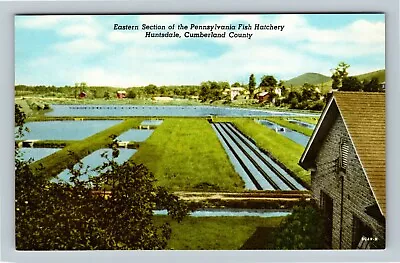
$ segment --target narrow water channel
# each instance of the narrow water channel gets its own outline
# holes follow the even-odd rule
[[[197,210],[189,214],[189,216],[196,217],[239,217],[243,216],[256,217],[277,217],[286,216],[291,214],[291,210],[277,210],[255,209],[232,209],[229,208],[225,209],[213,209]],[[168,210],[155,210],[153,215],[168,215]]]
[[[212,126],[233,165],[235,170],[242,178],[245,183],[245,188],[252,190],[304,190],[306,189],[293,178],[282,168],[259,149],[253,142],[248,139],[230,123],[213,123]]]
[[[289,122],[292,123],[300,125],[309,129],[314,130],[316,126],[316,125],[309,123],[293,119],[288,119]]]
[[[308,143],[309,137],[301,133],[292,130],[267,120],[256,120],[256,121],[265,126],[288,138],[293,141],[305,147]]]

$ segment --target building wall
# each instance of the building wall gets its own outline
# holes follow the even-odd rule
[[[316,158],[316,171],[312,175],[312,192],[318,204],[320,204],[320,194],[322,190],[333,199],[333,218],[332,241],[332,248],[336,249],[340,249],[341,191],[341,181],[340,177],[344,176],[343,212],[342,249],[351,249],[352,245],[353,227],[353,216],[356,216],[373,229],[373,236],[378,238],[380,242],[384,242],[385,233],[385,227],[379,224],[376,220],[365,213],[364,210],[367,206],[373,205],[375,201],[373,194],[346,129],[342,117],[338,116],[325,139],[322,143],[320,150]],[[350,148],[347,167],[346,171],[338,171],[336,167],[336,162],[340,155],[340,144],[341,138],[345,138],[349,141]]]

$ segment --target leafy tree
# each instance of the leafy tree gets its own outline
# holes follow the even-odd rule
[[[211,91],[210,82],[202,82],[201,85],[200,93],[199,95],[199,99],[203,102],[205,102],[208,98],[209,100],[210,94],[210,89]]]
[[[250,96],[251,98],[253,94],[256,86],[256,82],[254,74],[251,74],[249,78],[248,90],[249,90]]]
[[[79,85],[79,83],[75,83],[74,90],[74,98],[77,98],[78,91],[80,83]]]
[[[110,99],[110,95],[108,91],[105,91],[104,94],[104,99]]]
[[[344,77],[342,81],[342,85],[339,89],[339,91],[361,91],[363,87],[363,86],[359,79],[355,77],[351,76],[349,77]]]
[[[342,82],[345,77],[347,77],[348,74],[347,69],[351,66],[344,62],[340,62],[338,65],[332,72],[333,73],[331,77],[332,79],[332,89],[338,89],[342,86]]]
[[[324,227],[323,218],[319,210],[313,206],[304,204],[294,208],[292,214],[286,217],[282,222],[278,230],[274,233],[275,245],[275,249],[282,249],[286,250],[291,249],[319,249],[323,248],[323,239]]]
[[[92,89],[92,94],[93,98],[97,98],[98,94],[97,95],[97,91],[95,88],[93,91]]]
[[[129,90],[127,94],[127,98],[131,98],[132,99],[136,98],[137,96],[136,92],[132,90]]]
[[[15,104],[15,113],[14,111],[15,117],[15,127],[19,127],[18,128],[15,135],[18,138],[22,137],[23,135],[24,130],[28,131],[23,127],[26,117],[26,115],[22,110],[21,106],[17,104]]]
[[[165,86],[163,86],[159,88],[159,94],[161,95],[165,95],[166,94],[166,90]]]
[[[152,84],[149,85],[144,88],[146,94],[149,95],[155,95],[157,92],[157,86],[156,86]]]
[[[364,80],[362,86],[363,91],[368,92],[382,92],[383,90],[380,83],[379,84],[379,79],[376,77],[374,77],[369,80]]]
[[[208,82],[202,82],[200,91],[199,98],[202,102],[209,100],[213,100],[213,101],[222,99],[222,93],[224,89],[229,89],[229,84],[230,83],[226,82],[206,81]]]
[[[169,193],[163,188],[154,186],[155,178],[143,165],[126,162],[120,166],[115,160],[119,153],[117,148],[113,148],[113,152],[111,157],[104,155],[106,161],[97,169],[100,174],[85,181],[81,177],[86,173],[81,169],[82,165],[77,169],[70,167],[72,175],[69,182],[51,182],[47,178],[34,174],[30,168],[28,163],[16,158],[15,167],[15,221],[16,247],[20,250],[95,250],[126,249],[164,249],[171,234],[171,228],[168,223],[157,225],[152,222],[154,209],[167,209],[170,215],[178,221],[182,220],[187,212],[187,206],[178,200],[178,197]],[[15,122],[18,127],[22,127],[25,117],[20,111],[16,111]],[[111,191],[106,194],[105,190],[106,186]]]
[[[261,78],[261,82],[259,86],[260,88],[271,87],[275,87],[277,84],[277,80],[273,77],[275,76],[269,75],[265,75]]]
[[[302,87],[302,92],[301,99],[302,101],[313,100],[316,98],[316,94],[315,87],[314,85],[308,83],[304,83]]]
[[[241,87],[241,84],[239,82],[236,82],[230,86],[234,87]]]
[[[87,83],[83,82],[81,82],[80,85],[80,92],[86,91],[85,90],[87,87]]]

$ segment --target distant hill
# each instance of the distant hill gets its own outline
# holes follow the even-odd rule
[[[361,81],[365,79],[369,80],[374,77],[377,77],[379,80],[379,82],[384,82],[385,80],[385,69],[381,69],[383,70],[379,70],[355,76],[356,77]]]
[[[321,74],[315,73],[307,73],[302,75],[301,75],[285,82],[285,84],[290,84],[286,86],[288,86],[292,84],[295,89],[299,89],[303,84],[307,82],[311,84],[317,85],[321,90],[323,94],[328,93],[331,89],[332,83],[332,79]],[[361,81],[365,79],[369,80],[374,77],[378,77],[380,83],[385,81],[385,69],[381,69],[381,70],[374,71],[358,75],[352,75],[356,77]],[[314,83],[313,82],[304,80],[303,76],[310,75],[308,74],[321,76],[325,79],[321,83],[321,81]],[[295,80],[295,84],[291,83],[292,79],[293,80]]]
[[[320,84],[329,81],[331,78],[327,76],[317,73],[306,73],[286,81],[285,82],[286,85],[301,86],[305,83],[314,84]]]

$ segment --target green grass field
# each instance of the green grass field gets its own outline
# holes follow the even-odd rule
[[[30,165],[34,171],[49,178],[54,177],[68,167],[76,163],[76,158],[81,159],[87,155],[101,148],[106,147],[112,142],[111,135],[117,135],[117,136],[133,127],[138,126],[144,118],[130,118],[120,123],[79,141],[69,144],[64,148]],[[76,156],[71,155],[70,152],[73,152]],[[45,169],[40,169],[42,167]]]
[[[167,249],[182,250],[234,250],[241,249],[243,246],[248,249],[253,248],[268,248],[268,242],[271,242],[271,236],[267,235],[272,233],[273,229],[278,226],[284,217],[261,218],[255,217],[187,217],[180,223],[173,221],[166,216],[155,216],[155,224],[166,222],[170,222],[172,229],[172,235],[167,247]],[[263,228],[267,229],[262,236],[255,238],[257,229]]]
[[[256,142],[257,146],[265,150],[270,153],[296,175],[300,179],[309,185],[311,182],[310,173],[298,165],[299,160],[304,150],[304,147],[262,125],[249,118],[215,118],[214,121],[229,121],[234,123],[237,128]]]
[[[171,190],[218,190],[239,191],[244,189],[244,183],[234,169],[229,159],[211,126],[205,119],[195,118],[166,118],[163,123],[154,132],[151,137],[140,146],[139,150],[131,159],[136,163],[143,163],[155,176],[159,184],[164,186]]]
[[[311,136],[313,131],[313,130],[310,129],[300,125],[294,123],[290,123],[287,119],[288,118],[280,117],[268,117],[266,119],[277,124],[295,131],[303,134],[307,136]]]

